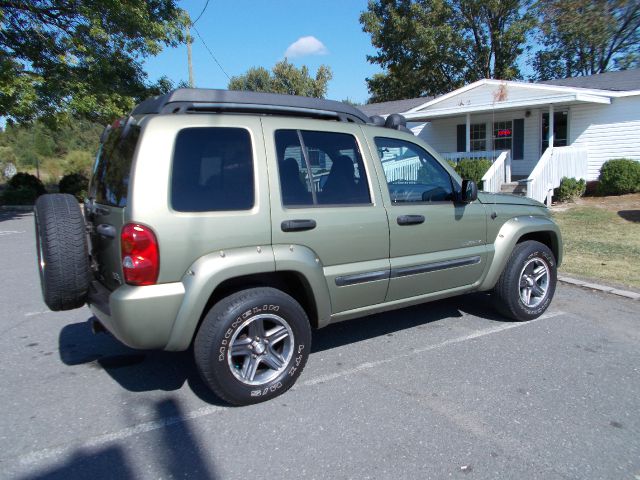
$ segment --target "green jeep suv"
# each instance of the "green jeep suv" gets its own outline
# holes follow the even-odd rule
[[[545,205],[522,197],[478,192],[473,181],[464,180],[428,145],[408,132],[401,116],[369,118],[354,107],[338,102],[281,95],[198,89],[181,89],[140,103],[129,116],[104,129],[83,213],[72,196],[56,194],[39,197],[35,211],[39,269],[44,300],[52,310],[66,310],[88,305],[99,322],[120,341],[136,349],[193,350],[197,367],[207,385],[221,398],[239,406],[271,399],[291,387],[303,369],[310,351],[312,329],[340,321],[475,291],[491,292],[498,310],[506,317],[521,321],[536,318],[547,309],[555,292],[557,267],[562,257],[562,238]]]

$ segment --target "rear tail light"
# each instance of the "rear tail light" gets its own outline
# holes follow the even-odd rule
[[[159,271],[159,254],[158,243],[155,235],[149,227],[137,224],[127,224],[122,228],[121,237],[121,248],[122,264],[125,282],[128,284],[139,286],[156,284]]]

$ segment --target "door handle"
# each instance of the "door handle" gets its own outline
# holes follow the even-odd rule
[[[281,230],[284,232],[295,232],[311,230],[315,228],[316,224],[315,220],[309,219],[295,219],[293,220],[286,220],[281,223]]]
[[[413,225],[420,224],[424,223],[425,219],[426,218],[422,215],[402,215],[397,217],[397,221],[398,225]]]

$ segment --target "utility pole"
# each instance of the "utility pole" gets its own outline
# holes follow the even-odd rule
[[[192,52],[192,38],[190,34],[190,27],[188,23],[186,27],[187,39],[187,44],[188,62],[189,84],[190,89],[195,87],[194,77],[193,75]]]

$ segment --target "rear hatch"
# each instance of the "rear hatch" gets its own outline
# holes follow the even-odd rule
[[[125,221],[125,211],[129,195],[129,185],[133,160],[140,135],[140,127],[133,118],[119,120],[104,130],[90,183],[88,199],[85,203],[85,214],[87,223],[90,227],[90,245],[93,269],[95,278],[111,291],[117,288],[123,283],[123,276],[120,246],[120,234]]]

